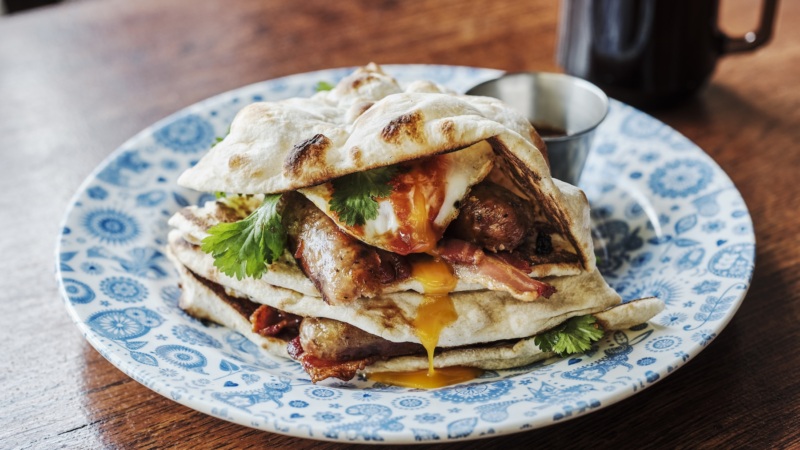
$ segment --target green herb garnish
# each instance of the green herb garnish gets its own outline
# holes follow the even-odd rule
[[[571,354],[584,352],[590,349],[592,343],[601,339],[604,334],[604,330],[597,324],[594,316],[590,315],[572,317],[555,328],[534,337],[534,342],[542,351],[549,352],[553,352],[563,357]]]
[[[224,140],[230,133],[230,126],[229,126],[224,136],[217,136],[211,146],[211,148],[213,148],[218,144]]]
[[[334,191],[329,204],[330,210],[336,212],[340,220],[349,226],[364,225],[366,221],[376,218],[378,214],[378,204],[377,199],[390,196],[392,187],[388,184],[397,172],[397,168],[390,166],[375,169],[363,172],[359,172],[343,176],[332,181]]]
[[[324,81],[320,81],[316,84],[315,88],[317,92],[324,91],[328,91],[332,90],[335,86],[332,84]]]
[[[286,245],[287,235],[277,208],[282,194],[266,195],[263,203],[246,218],[237,222],[217,224],[208,230],[209,235],[201,242],[201,250],[214,256],[214,265],[227,275],[240,280],[246,276],[258,279],[268,270],[267,265],[272,263],[282,255]]]

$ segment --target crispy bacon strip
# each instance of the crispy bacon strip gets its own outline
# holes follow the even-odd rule
[[[266,337],[278,337],[282,335],[289,335],[293,337],[297,335],[300,324],[302,320],[302,317],[289,313],[278,310],[267,305],[260,305],[250,316],[249,320],[252,324],[252,331]]]
[[[462,240],[454,239],[446,239],[441,241],[437,249],[440,257],[453,265],[457,273],[461,271],[475,275],[495,285],[488,287],[496,288],[516,294],[522,294],[523,300],[533,300],[541,296],[548,298],[557,291],[554,287],[541,281],[529,277],[527,273],[512,264],[505,258],[487,254],[480,248],[475,245]]]
[[[473,265],[477,265],[485,259],[486,255],[483,250],[479,247],[466,241],[458,239],[451,238],[440,241],[437,247],[437,251],[440,257],[452,264]]]
[[[304,369],[309,375],[313,383],[324,380],[328,378],[337,378],[344,381],[348,381],[355,377],[358,371],[363,369],[368,365],[374,362],[379,357],[371,357],[349,361],[330,361],[317,358],[303,351],[299,336],[288,343],[287,350],[291,357],[301,363]]]

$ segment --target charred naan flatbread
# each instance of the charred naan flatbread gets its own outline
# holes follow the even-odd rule
[[[443,178],[438,185],[448,187],[446,197],[451,206],[468,194],[470,187],[485,177],[509,189],[527,202],[539,221],[546,222],[554,228],[557,246],[574,256],[571,261],[539,262],[530,275],[537,277],[574,274],[594,269],[587,204],[582,193],[571,192],[551,178],[541,139],[527,120],[495,99],[429,91],[440,90],[430,84],[423,90],[419,84],[406,93],[377,66],[371,65],[357,71],[331,91],[318,93],[311,98],[255,103],[245,107],[234,119],[228,136],[213,148],[194,166],[179,176],[179,185],[201,191],[246,194],[266,194],[300,190],[341,225],[341,220],[324,207],[326,196],[325,184],[342,176],[453,152],[454,165],[472,170],[464,182]],[[362,233],[354,236],[380,248],[380,241]],[[491,172],[483,162],[490,148],[493,155]],[[446,211],[440,224],[443,229],[455,215]],[[387,228],[377,225],[374,235]],[[344,231],[353,233],[353,229],[342,227]]]
[[[457,332],[442,338],[440,348],[434,359],[435,368],[467,366],[493,370],[522,366],[553,356],[551,352],[544,352],[534,343],[533,336],[543,329],[548,329],[574,315],[592,314],[606,331],[625,329],[645,321],[663,310],[663,303],[653,297],[622,304],[618,304],[616,295],[599,286],[603,283],[595,273],[576,277],[566,277],[558,283],[564,297],[578,297],[582,289],[595,289],[605,294],[588,308],[581,304],[580,310],[568,310],[576,301],[567,300],[563,308],[549,309],[536,324],[520,323],[509,318],[523,314],[527,317],[542,312],[529,309],[537,303],[517,303],[515,307],[507,304],[498,311],[479,306],[482,302],[475,299],[475,294],[456,294],[460,317],[468,318],[448,328]],[[182,308],[199,318],[207,319],[236,330],[275,356],[287,357],[287,340],[258,334],[249,319],[251,311],[237,305],[254,300],[253,293],[260,300],[269,299],[269,304],[280,310],[296,314],[310,313],[315,317],[324,317],[349,324],[388,341],[403,343],[420,343],[410,328],[408,317],[413,317],[415,305],[402,295],[392,295],[378,301],[378,307],[356,307],[340,308],[325,306],[320,310],[319,300],[302,296],[294,292],[277,288],[262,288],[252,292],[246,281],[239,286],[244,290],[230,289],[226,293],[223,288],[191,271],[178,260],[175,251],[181,252],[180,243],[169,247],[168,255],[178,267],[183,291],[180,302]],[[424,353],[418,351],[414,354],[374,360],[360,370],[365,373],[420,370],[428,367],[428,360]]]

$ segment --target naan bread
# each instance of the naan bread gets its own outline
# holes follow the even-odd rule
[[[605,283],[600,273],[596,270],[573,276],[547,278],[543,280],[556,288],[557,292],[548,299],[526,302],[517,300],[507,293],[483,290],[455,292],[450,295],[458,314],[458,320],[443,330],[439,341],[441,346],[454,346],[530,336],[559,324],[570,317],[598,312],[621,302],[619,295]],[[169,250],[178,262],[203,278],[222,285],[236,295],[300,316],[328,318],[348,323],[377,336],[396,342],[419,342],[413,323],[418,307],[424,295],[413,291],[396,292],[369,299],[359,299],[345,304],[328,304],[318,296],[308,295],[250,278],[236,279],[222,274],[213,264],[213,258],[182,239],[174,230],[169,237]]]
[[[538,215],[555,227],[577,257],[578,262],[562,267],[541,267],[535,277],[593,271],[595,264],[588,224],[583,212],[575,217],[567,210],[566,199],[551,177],[541,140],[526,119],[495,99],[450,94],[431,84],[413,84],[414,89],[402,93],[396,82],[373,64],[359,70],[343,80],[331,91],[318,93],[311,98],[257,103],[246,106],[234,119],[228,136],[213,148],[194,166],[180,176],[178,183],[182,186],[202,191],[247,194],[265,194],[283,192],[319,185],[344,175],[468,148],[482,141],[488,142],[495,154],[495,167],[489,175],[491,180],[509,189],[536,207]]]
[[[247,318],[225,301],[220,294],[207,286],[177,260],[172,252],[168,250],[167,255],[178,267],[183,291],[180,302],[182,308],[196,317],[213,321],[238,332],[257,344],[271,354],[282,357],[288,357],[286,341],[276,338],[262,336],[252,331],[252,327]],[[534,342],[532,334],[521,338],[517,336],[502,344],[490,341],[465,348],[461,346],[447,349],[447,343],[442,343],[434,359],[434,367],[439,368],[455,366],[468,366],[491,370],[495,370],[523,366],[555,355],[541,350]],[[618,304],[593,314],[606,331],[624,329],[643,322],[662,311],[664,307],[663,303],[653,297],[622,304]],[[383,361],[377,361],[364,368],[365,373],[420,370],[428,368],[428,358],[423,355],[393,357]],[[283,305],[293,305],[292,301],[286,299]],[[279,291],[274,292],[276,298],[284,294]],[[236,295],[244,295],[236,291]]]
[[[271,354],[289,359],[286,342],[278,338],[260,335],[252,331],[252,325],[246,316],[239,310],[223,299],[220,293],[216,292],[204,284],[184,266],[175,260],[174,256],[168,250],[167,255],[177,268],[180,280],[181,294],[179,301],[179,307],[197,319],[209,320],[227,327],[245,336],[251,341]]]

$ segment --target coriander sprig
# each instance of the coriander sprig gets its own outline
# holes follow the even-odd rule
[[[364,225],[366,221],[376,218],[378,214],[378,204],[377,199],[389,196],[392,192],[389,183],[398,171],[397,167],[389,166],[351,174],[332,180],[333,194],[329,204],[330,209],[337,214],[339,219],[349,226]]]
[[[230,126],[229,126],[224,136],[216,136],[213,143],[212,141],[211,148],[213,148],[221,142],[230,134],[231,128]]]
[[[590,315],[572,317],[555,328],[547,331],[534,337],[534,342],[542,351],[549,352],[553,352],[562,357],[575,353],[585,352],[591,348],[591,344],[601,339],[604,334],[604,330],[597,324],[594,316]]]
[[[246,276],[258,279],[268,270],[267,265],[272,263],[280,257],[284,251],[287,239],[287,233],[281,222],[281,217],[278,211],[278,205],[282,194],[265,195],[263,203],[246,218],[236,222],[228,223],[220,223],[208,229],[209,235],[201,241],[201,250],[214,256],[214,265],[227,275],[240,280]]]
[[[335,86],[332,84],[328,82],[324,81],[318,81],[318,82],[315,87],[316,92],[327,91],[333,90]]]

